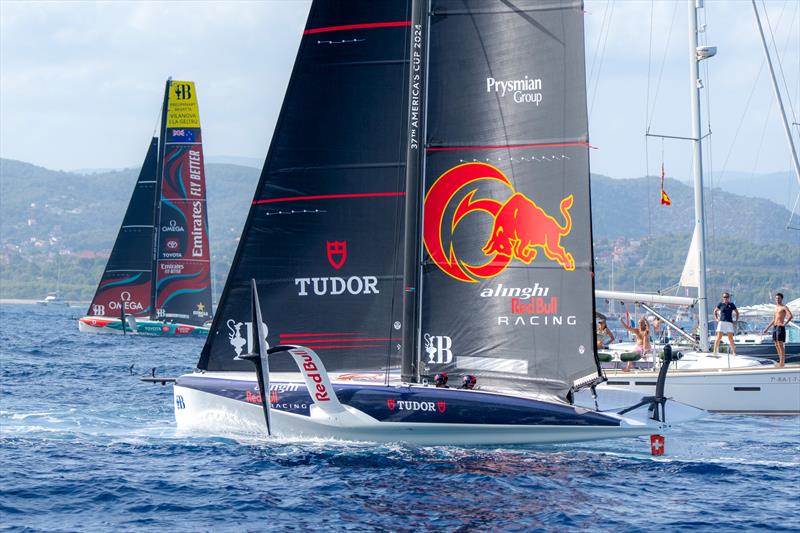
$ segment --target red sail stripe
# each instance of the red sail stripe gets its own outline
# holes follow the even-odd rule
[[[276,198],[261,200],[256,200],[251,203],[254,205],[273,203],[309,200],[339,199],[354,198],[381,197],[400,197],[406,194],[403,192],[382,192],[380,193],[359,193],[343,194],[321,195],[304,196]]]
[[[309,35],[313,34],[347,30],[380,28],[393,27],[405,27],[411,25],[411,21],[397,21],[393,22],[365,23],[324,27],[308,29],[304,30],[303,35]]]
[[[318,345],[313,347],[316,349],[345,349],[360,348],[364,348],[377,347],[384,348],[384,345],[369,344],[364,345]]]
[[[483,150],[490,149],[507,149],[530,148],[555,147],[567,147],[576,146],[591,147],[588,142],[569,142],[565,143],[549,143],[533,144],[511,145],[492,145],[474,146],[452,147],[434,147],[426,148],[426,152],[447,151]]]
[[[343,336],[347,335],[356,336],[358,333],[296,333],[292,334],[279,334],[279,338],[290,338],[309,337],[316,336],[314,337],[327,336]]]
[[[386,341],[393,340],[390,338],[364,338],[342,339],[323,339],[309,340],[285,338],[280,338],[281,342],[290,343],[303,343],[307,344],[318,343],[348,343],[353,342],[376,341]]]

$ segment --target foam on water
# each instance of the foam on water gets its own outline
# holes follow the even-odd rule
[[[714,416],[677,429],[667,437],[667,456],[651,458],[646,438],[539,447],[428,447],[321,440],[313,442],[177,432],[173,423],[171,388],[141,383],[138,378],[157,366],[159,374],[177,375],[193,368],[203,340],[81,335],[70,315],[81,310],[0,305],[0,528],[63,531],[86,530],[222,530],[351,529],[414,530],[440,528],[449,530],[502,529],[562,531],[575,528],[610,531],[771,529],[775,531],[800,529],[800,419]]]

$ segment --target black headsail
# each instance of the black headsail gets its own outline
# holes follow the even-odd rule
[[[151,142],[111,253],[96,292],[89,307],[88,314],[96,316],[120,316],[120,306],[125,306],[125,314],[146,318],[152,311],[151,281],[154,211],[156,188],[157,158],[158,140],[155,136]]]
[[[478,375],[479,383],[566,398],[573,386],[599,377],[593,344],[593,275],[582,1],[503,0],[496,2],[456,0],[431,0],[423,234],[425,248],[422,287],[420,375],[424,376],[443,371]]]
[[[194,81],[174,81],[170,79],[167,83],[162,121],[159,169],[159,190],[154,265],[154,284],[152,288],[156,318],[188,324],[203,325],[211,316],[210,254],[203,154],[197,95]]]
[[[323,358],[328,370],[373,369],[396,363],[401,331],[402,237],[405,166],[410,10],[406,2],[318,1],[313,4],[261,178],[223,294],[198,367],[207,370],[250,370],[249,364],[232,360],[245,351],[253,329],[250,320],[250,278],[256,280],[270,344],[292,343],[309,345]],[[282,361],[276,358],[272,369],[280,369]]]

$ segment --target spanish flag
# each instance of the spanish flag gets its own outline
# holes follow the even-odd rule
[[[665,173],[664,165],[662,162],[661,177],[661,205],[669,206],[671,205],[671,201],[664,189],[664,185]]]

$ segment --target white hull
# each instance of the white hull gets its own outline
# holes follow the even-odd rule
[[[734,414],[800,415],[800,365],[791,365],[784,368],[764,367],[754,368],[683,371],[669,370],[665,384],[665,395],[679,402],[714,412]],[[627,390],[642,394],[652,394],[655,389],[657,373],[650,371],[634,371],[629,372],[607,371],[608,382],[600,386],[598,390],[608,387]]]
[[[380,421],[350,406],[346,406],[346,413],[330,416],[313,404],[309,416],[283,412],[277,409],[271,409],[272,432],[275,436],[294,439],[328,439],[379,442],[405,442],[422,445],[492,445],[564,443],[665,433],[673,423],[697,418],[704,413],[694,408],[670,402],[668,409],[672,416],[666,424],[649,419],[647,406],[643,406],[623,416],[605,413],[621,421],[619,425],[556,425],[409,423]],[[262,406],[175,384],[174,388],[176,421],[179,429],[217,435],[228,434],[247,436],[263,436],[267,433]],[[244,380],[254,382],[256,376],[236,372]],[[221,378],[231,380],[231,373],[218,373]],[[214,373],[206,373],[204,377],[214,379]]]
[[[79,331],[83,333],[106,334],[117,334],[122,335],[123,333],[122,327],[113,328],[101,326],[94,326],[84,322],[78,321]],[[127,329],[125,333],[128,334],[137,334],[137,332]],[[115,322],[119,325],[122,321],[118,320]]]

